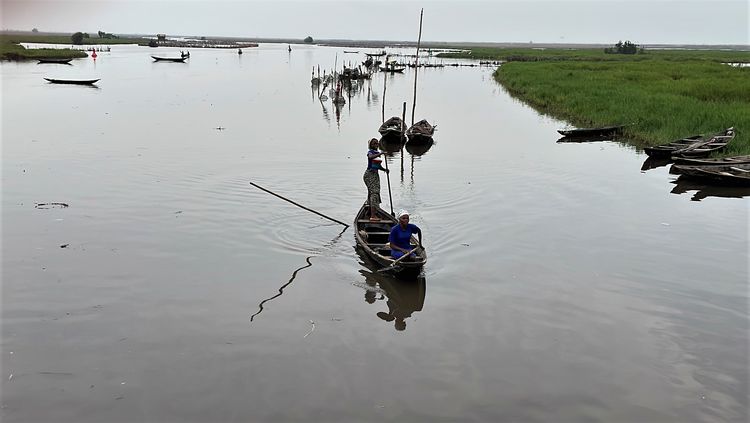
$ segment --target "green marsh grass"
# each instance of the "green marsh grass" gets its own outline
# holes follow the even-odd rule
[[[70,36],[44,35],[10,35],[4,34],[0,36],[0,59],[5,60],[33,60],[41,58],[72,58],[87,57],[87,53],[73,49],[26,49],[18,43],[38,43],[72,45]],[[135,44],[143,40],[140,38],[127,38],[111,39],[89,38],[84,40],[84,45]]]
[[[731,126],[736,128],[736,138],[720,155],[750,155],[750,68],[736,67],[709,61],[664,61],[652,60],[631,62],[583,62],[579,61],[509,62],[500,66],[493,75],[511,95],[522,100],[541,112],[570,122],[579,127],[600,126],[622,123],[634,123],[626,130],[625,137],[640,147],[660,144],[690,135],[716,132]]]

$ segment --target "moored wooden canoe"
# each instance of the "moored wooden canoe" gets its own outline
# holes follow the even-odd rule
[[[566,137],[598,137],[609,136],[614,135],[621,132],[626,125],[613,125],[609,126],[590,128],[579,128],[564,130],[558,130],[557,132],[562,135]]]

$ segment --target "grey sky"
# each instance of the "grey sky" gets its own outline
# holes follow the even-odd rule
[[[622,39],[647,44],[750,44],[748,0],[681,0],[615,1],[526,0],[450,1],[432,0],[414,1],[334,1],[166,0],[97,0],[79,1],[57,0],[2,0],[2,29],[10,29],[70,32],[79,31],[94,33],[99,30],[116,33],[166,33],[172,35],[201,35],[293,38],[340,39],[417,40],[420,7],[424,9],[423,39],[429,41],[572,43],[611,43]]]

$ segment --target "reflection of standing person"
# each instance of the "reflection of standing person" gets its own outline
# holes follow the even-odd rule
[[[398,224],[392,228],[389,236],[389,240],[391,251],[391,256],[394,258],[399,258],[413,249],[411,245],[411,236],[414,234],[418,234],[419,246],[422,246],[422,236],[420,228],[413,224],[409,224],[409,213],[405,210],[401,210],[398,215]],[[413,252],[409,257],[403,260],[410,260],[416,257]]]
[[[381,157],[383,153],[378,150],[378,141],[376,138],[372,138],[369,142],[369,149],[367,153],[368,165],[363,177],[364,182],[368,190],[368,202],[370,210],[370,220],[374,221],[378,221],[375,210],[377,206],[381,203],[380,194],[380,178],[378,172],[380,170],[387,172],[389,171],[381,166],[382,161]]]

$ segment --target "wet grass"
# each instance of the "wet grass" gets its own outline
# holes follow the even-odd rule
[[[750,68],[734,67],[709,60],[581,61],[511,62],[502,64],[493,75],[511,95],[522,100],[541,112],[570,122],[579,127],[600,126],[621,123],[635,123],[626,130],[626,137],[638,146],[656,145],[689,135],[716,132],[731,126],[736,128],[737,136],[721,155],[750,155]],[[707,52],[706,57],[714,57]]]

